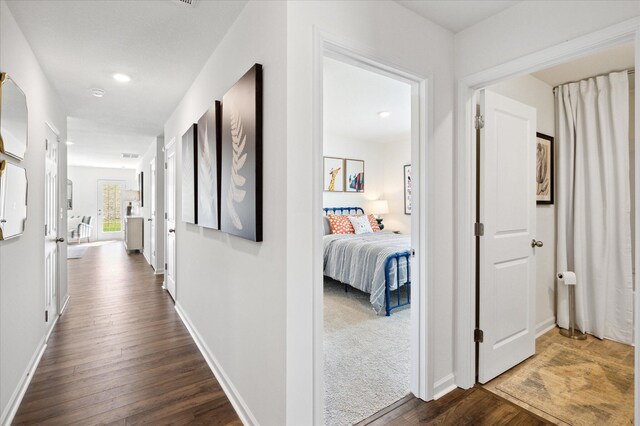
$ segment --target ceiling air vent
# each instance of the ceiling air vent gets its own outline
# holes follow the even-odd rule
[[[139,154],[129,153],[122,153],[122,158],[129,159],[136,159],[140,157],[140,155]]]
[[[177,3],[193,7],[195,7],[199,1],[200,0],[171,0],[175,3]]]

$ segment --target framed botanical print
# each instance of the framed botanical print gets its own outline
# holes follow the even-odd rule
[[[411,165],[404,165],[404,211],[405,215],[411,215],[412,203],[412,188]]]
[[[345,192],[345,172],[344,159],[332,157],[324,157],[324,164],[323,169],[324,181],[323,188],[325,192]]]
[[[554,204],[554,138],[550,136],[540,133],[536,133],[536,200],[537,204]]]
[[[345,159],[346,192],[364,192],[365,186],[364,160]]]

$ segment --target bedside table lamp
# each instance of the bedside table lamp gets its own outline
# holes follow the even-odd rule
[[[384,225],[382,223],[383,219],[382,219],[381,215],[389,213],[389,209],[387,200],[376,200],[371,202],[371,213],[375,216],[379,226],[381,230],[384,229]]]

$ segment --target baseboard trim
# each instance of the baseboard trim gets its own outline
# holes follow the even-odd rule
[[[556,327],[556,319],[555,317],[551,317],[536,325],[536,338],[539,337],[552,329]]]
[[[160,275],[164,274],[164,269],[157,269],[156,271],[155,269],[155,273],[156,275]]]
[[[39,349],[34,354],[23,376],[23,378],[11,397],[4,411],[0,420],[0,424],[4,426],[10,426],[15,416],[36,370],[47,346],[44,339],[40,342]]]
[[[70,295],[67,295],[67,296],[64,303],[63,303],[62,307],[60,311],[60,315],[64,314],[66,308],[68,304],[70,297]]]
[[[196,329],[191,322],[188,316],[177,301],[174,307],[190,334],[211,370],[221,386],[224,392],[229,399],[240,419],[244,425],[257,425],[259,424],[236,389],[233,385],[217,360],[212,354],[208,347]]]
[[[455,375],[452,373],[434,383],[434,395],[433,399],[436,400],[457,388],[457,386],[455,383]]]

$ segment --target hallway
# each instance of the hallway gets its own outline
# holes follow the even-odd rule
[[[127,255],[121,242],[93,243],[82,259],[68,260],[70,299],[50,338],[43,356],[12,424],[110,424],[127,425],[148,423],[159,424],[198,424],[237,425],[241,424],[233,408],[180,319],[169,296],[162,288],[162,275],[155,275],[141,254]]]

